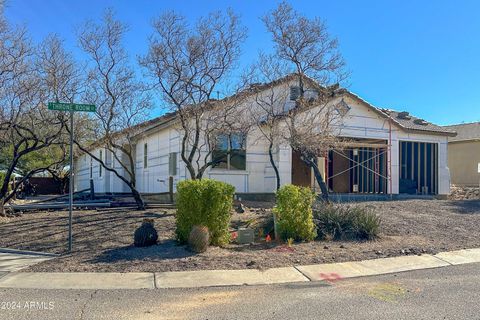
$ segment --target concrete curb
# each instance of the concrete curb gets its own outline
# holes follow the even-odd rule
[[[59,254],[49,253],[43,252],[31,251],[25,250],[21,250],[5,248],[0,248],[0,253],[8,253],[19,254],[34,256],[40,256],[53,257],[57,257],[61,255]]]
[[[167,288],[191,288],[221,286],[255,285],[319,281],[333,281],[348,278],[378,275],[408,271],[443,267],[448,266],[480,262],[480,248],[476,248],[441,253],[434,255],[406,256],[339,263],[273,268],[265,270],[250,269],[236,270],[209,270],[153,273],[30,273],[12,272],[0,278],[0,288],[62,289],[144,289]]]

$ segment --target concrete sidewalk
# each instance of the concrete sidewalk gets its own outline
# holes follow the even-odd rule
[[[335,281],[347,278],[377,275],[407,271],[442,267],[470,263],[480,262],[480,248],[440,253],[436,255],[406,256],[341,263],[275,268],[264,270],[249,269],[239,270],[212,270],[152,273],[31,273],[11,272],[0,278],[0,288],[68,289],[144,289],[167,288],[183,288],[221,286],[251,285],[317,281]]]
[[[48,260],[53,258],[53,256],[40,253],[28,252],[16,250],[12,250],[0,249],[0,273],[9,272],[14,272],[27,267],[34,264]]]

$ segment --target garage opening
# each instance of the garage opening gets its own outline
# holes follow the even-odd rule
[[[400,141],[399,146],[399,160],[400,164],[399,171],[399,183],[400,193],[434,195],[438,193],[438,144],[434,143],[415,142],[405,141]]]
[[[340,150],[330,150],[328,156],[328,169],[327,172],[329,190],[334,193],[352,193],[375,194],[386,194],[388,183],[387,157],[388,149],[387,141],[382,140],[362,139],[349,142],[347,147]]]

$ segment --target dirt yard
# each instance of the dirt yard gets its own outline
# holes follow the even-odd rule
[[[105,272],[114,271],[127,272],[138,271],[153,272],[204,269],[219,269],[264,268],[305,264],[339,262],[411,254],[430,253],[465,248],[480,247],[480,201],[411,200],[392,202],[370,202],[361,204],[375,207],[382,220],[381,238],[371,242],[331,242],[319,241],[295,244],[290,248],[282,244],[261,242],[249,245],[229,245],[225,248],[211,247],[206,253],[194,254],[174,241],[174,210],[156,210],[138,211],[124,210],[78,211],[74,212],[74,253],[57,258],[31,267],[23,271],[76,272]],[[54,211],[46,212],[26,213],[19,217],[0,219],[0,247],[4,247],[58,253],[64,254],[67,246],[67,212]],[[136,248],[132,246],[134,230],[145,217],[154,218],[159,235],[159,244],[148,248]],[[249,207],[245,214],[234,214],[231,224],[237,226],[249,220],[269,215],[270,209],[253,209]]]

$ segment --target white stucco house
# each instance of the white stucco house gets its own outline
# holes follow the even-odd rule
[[[450,177],[447,161],[448,137],[456,135],[454,131],[436,125],[402,112],[378,108],[365,101],[353,93],[344,90],[339,94],[332,96],[330,104],[342,106],[342,119],[338,126],[339,135],[349,140],[349,146],[340,150],[331,150],[317,160],[331,193],[348,194],[413,194],[446,195],[450,193]],[[174,185],[181,180],[190,178],[179,154],[180,150],[181,131],[175,114],[170,113],[152,120],[143,125],[136,139],[136,177],[138,190],[143,193],[159,193],[168,191],[168,177],[173,177]],[[204,177],[225,181],[235,186],[238,194],[275,193],[275,176],[268,157],[268,145],[253,129],[246,137],[226,137],[234,145],[238,145],[237,150],[216,167],[207,169]],[[96,192],[105,193],[129,192],[128,187],[113,174],[104,170],[85,153],[76,157],[75,170],[75,190],[87,189],[92,178]],[[312,172],[287,145],[276,145],[275,160],[281,176],[281,185],[290,183],[317,188]],[[269,84],[263,84],[267,89],[277,85],[278,90],[289,90],[291,95],[296,82],[291,75]],[[93,151],[108,164],[120,171],[120,166],[112,162],[112,156],[104,149],[98,148]],[[285,101],[285,105],[295,104],[295,97],[291,97]],[[245,108],[253,107],[246,99]]]

